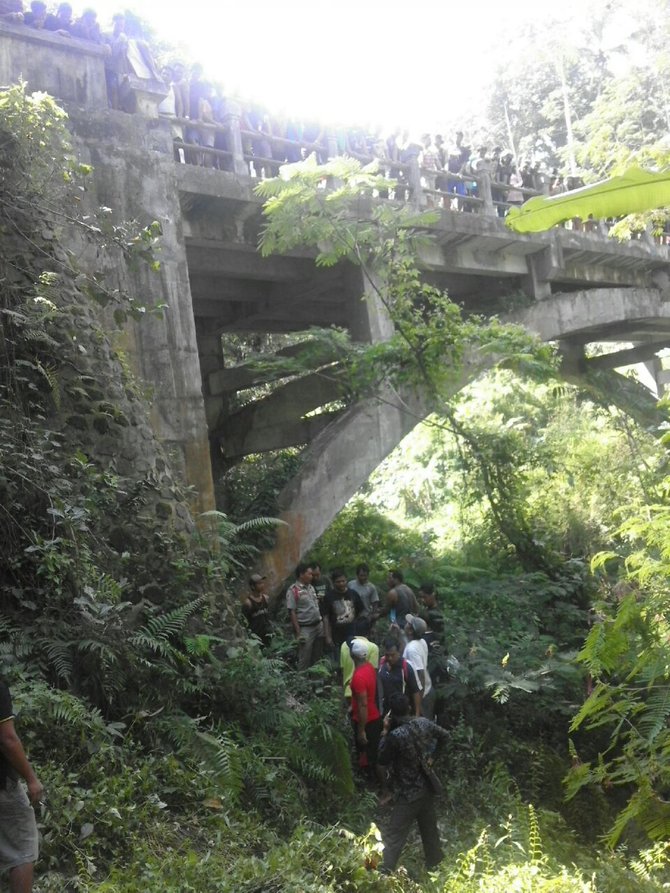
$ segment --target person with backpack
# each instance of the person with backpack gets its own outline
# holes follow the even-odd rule
[[[395,692],[391,699],[390,712],[384,718],[378,756],[379,765],[389,768],[394,790],[394,804],[388,825],[383,835],[384,849],[381,872],[387,874],[394,871],[414,821],[417,822],[422,841],[427,869],[431,869],[440,863],[443,857],[436,817],[434,799],[440,784],[431,767],[432,755],[439,744],[446,740],[447,732],[425,717],[411,717],[409,700],[405,694]]]
[[[421,689],[414,669],[406,659],[402,658],[398,643],[395,638],[390,637],[384,642],[385,652],[381,660],[378,675],[378,690],[381,702],[382,713],[387,714],[390,709],[391,698],[395,693],[406,694],[413,706],[416,717],[421,716]]]

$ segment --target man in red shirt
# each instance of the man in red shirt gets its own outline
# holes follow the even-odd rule
[[[377,701],[377,671],[368,661],[368,643],[361,639],[354,639],[351,644],[351,653],[355,667],[351,682],[352,700],[352,719],[359,756],[366,755],[367,765],[374,773],[382,788],[382,796],[386,791],[385,773],[377,764],[377,752],[383,724]]]

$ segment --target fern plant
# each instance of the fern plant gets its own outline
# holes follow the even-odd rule
[[[667,693],[670,682],[670,601],[667,591],[667,581],[670,570],[670,511],[665,502],[670,481],[658,489],[661,500],[641,515],[627,520],[619,532],[629,546],[628,555],[624,557],[625,576],[598,606],[599,619],[589,634],[579,657],[593,678],[593,690],[572,721],[572,730],[583,728],[608,733],[608,743],[595,760],[583,762],[577,759],[567,780],[567,796],[572,796],[585,785],[594,784],[633,790],[607,835],[609,844],[615,846],[631,823],[639,825],[652,840],[670,840],[670,805],[666,794],[670,780],[670,698]],[[607,552],[595,557],[593,565],[596,570],[620,556]]]

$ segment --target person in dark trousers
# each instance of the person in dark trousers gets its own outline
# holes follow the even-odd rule
[[[39,802],[43,795],[43,788],[26,756],[22,743],[15,730],[11,696],[7,685],[0,679],[0,873],[9,872],[9,893],[31,893],[33,886],[33,867],[38,855],[38,835],[33,806]],[[27,785],[28,796],[22,785],[21,780]]]
[[[439,837],[434,801],[435,796],[423,768],[424,758],[435,751],[436,747],[447,738],[447,732],[431,721],[422,717],[411,717],[409,700],[405,694],[397,693],[392,696],[390,712],[384,719],[378,754],[378,765],[389,767],[394,790],[394,803],[387,830],[383,835],[384,851],[381,872],[390,874],[395,868],[414,821],[417,822],[422,841],[427,869],[433,868],[442,860],[443,854]]]
[[[242,611],[250,631],[260,639],[263,647],[267,647],[271,640],[271,628],[269,614],[269,602],[266,590],[266,577],[258,574],[252,574],[249,578],[249,593],[242,605]]]
[[[376,695],[377,681],[376,668],[368,661],[370,649],[365,639],[353,638],[350,649],[355,668],[351,682],[351,691],[352,723],[360,765],[367,767],[371,775],[371,780],[379,782],[383,795],[385,792],[385,774],[377,767],[378,748],[382,727],[382,720]],[[364,760],[360,759],[364,755]]]

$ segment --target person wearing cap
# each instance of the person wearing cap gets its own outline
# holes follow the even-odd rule
[[[270,643],[271,637],[271,630],[269,614],[269,603],[266,591],[266,577],[256,573],[250,576],[248,582],[250,591],[242,605],[242,611],[250,631],[260,639],[263,647],[267,647]]]
[[[43,798],[44,790],[26,756],[22,743],[15,730],[11,696],[7,686],[0,678],[0,873],[9,872],[9,890],[13,893],[30,893],[33,887],[33,867],[38,855],[38,833],[33,806]],[[21,779],[27,785],[27,795],[22,784]]]
[[[351,646],[354,641],[360,641],[367,644],[368,649],[367,656],[367,660],[373,667],[377,671],[379,664],[379,649],[378,645],[362,635],[355,635],[342,643],[340,650],[339,666],[345,701],[350,704],[352,695],[351,688],[351,682],[355,667],[351,653]]]
[[[414,669],[418,679],[421,690],[421,715],[432,720],[434,715],[435,696],[428,668],[428,646],[423,637],[427,631],[427,624],[421,617],[408,613],[405,617],[405,634],[407,638],[407,644],[404,650],[403,656]]]
[[[377,752],[383,724],[377,701],[377,671],[368,660],[369,652],[369,643],[362,638],[353,638],[350,649],[355,669],[351,680],[352,704],[352,721],[360,765],[368,767],[370,771],[374,772],[383,789],[385,788],[385,777],[377,765]]]

